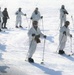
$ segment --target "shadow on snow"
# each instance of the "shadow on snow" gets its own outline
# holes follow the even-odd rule
[[[54,43],[53,37],[54,38],[53,36],[47,36],[47,38],[46,39],[52,43]]]
[[[3,73],[7,73],[7,71],[5,71],[5,70],[10,67],[7,66],[0,66],[0,72]]]
[[[62,71],[56,71],[52,69],[50,69],[44,66],[37,63],[33,63],[32,65],[36,67],[37,67],[43,71],[47,74],[54,75],[62,75],[61,72]]]
[[[0,60],[3,60],[2,56],[3,52],[7,52],[4,50],[6,49],[6,45],[4,45],[0,44]]]
[[[0,50],[4,52],[6,52],[5,49],[6,49],[6,45],[0,44]]]

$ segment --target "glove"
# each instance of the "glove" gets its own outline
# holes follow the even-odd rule
[[[26,14],[23,15],[26,16]]]
[[[41,20],[43,17],[44,16],[41,16]]]
[[[32,20],[32,16],[30,19]]]
[[[70,36],[71,37],[72,37],[71,33]]]
[[[66,31],[65,31],[62,33],[66,35]]]
[[[46,38],[46,35],[44,35],[44,38]]]
[[[35,36],[35,34],[32,34],[32,36]]]
[[[68,14],[68,12],[66,11],[64,11],[64,14]]]

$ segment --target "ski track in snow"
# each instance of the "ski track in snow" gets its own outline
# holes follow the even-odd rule
[[[69,19],[71,23],[70,25],[71,33],[74,35],[74,29],[73,23],[71,19],[71,15],[74,15],[73,8],[74,10],[74,1],[72,0],[56,0],[51,1],[47,0],[29,0],[15,0],[11,1],[9,0],[3,1],[5,0],[0,0],[0,6],[2,6],[2,10],[4,7],[8,7],[8,10],[10,15],[10,19],[9,19],[7,24],[8,26],[8,30],[4,30],[3,32],[0,32],[0,75],[73,75],[74,73],[74,56],[63,56],[56,53],[55,53],[58,47],[58,45],[59,39],[58,41],[59,35],[59,18],[58,13],[59,15],[59,9],[62,3],[66,5],[66,7],[70,13],[67,17],[68,21]],[[39,25],[40,28],[43,33],[47,35],[47,37],[45,45],[45,51],[44,64],[41,64],[42,58],[42,54],[43,50],[44,40],[42,39],[40,44],[38,44],[37,49],[33,57],[35,61],[35,63],[33,64],[29,63],[26,61],[25,61],[29,45],[28,36],[27,37],[28,28],[29,24],[30,26],[31,27],[29,19],[32,13],[36,6],[38,6],[40,11],[44,18],[43,21],[44,31],[42,25],[42,20],[40,20]],[[18,7],[22,7],[22,9],[26,14],[27,12],[27,18],[23,17],[22,26],[23,24],[24,29],[18,28],[20,29],[16,29],[15,26],[15,16],[14,14],[18,8]],[[71,52],[70,39],[69,37],[68,40],[66,44],[65,50],[67,54]],[[72,50],[74,50],[74,36],[73,37],[72,40]],[[13,5],[14,3],[14,7]],[[28,18],[28,22],[27,20]]]

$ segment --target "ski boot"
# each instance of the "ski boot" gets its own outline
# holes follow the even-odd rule
[[[23,28],[21,25],[18,27]]]
[[[59,50],[59,53],[57,54],[61,54],[61,55],[66,53],[62,50]]]
[[[15,27],[18,28],[18,26]]]
[[[33,63],[34,63],[34,60],[32,58],[28,58],[28,62]]]

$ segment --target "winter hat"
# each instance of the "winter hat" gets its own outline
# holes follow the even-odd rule
[[[63,4],[61,8],[64,9],[65,6]]]

